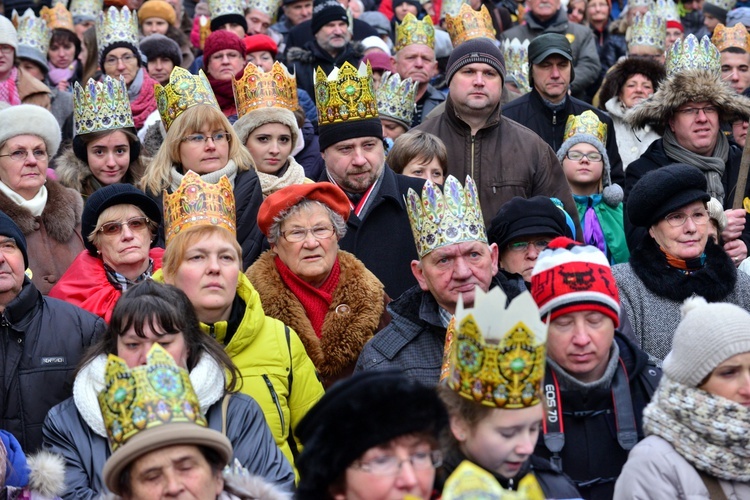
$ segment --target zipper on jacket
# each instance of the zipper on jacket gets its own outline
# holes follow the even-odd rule
[[[552,125],[556,125],[557,123],[557,111],[553,112],[552,123]]]
[[[275,404],[280,417],[282,431],[286,429],[284,417],[283,413],[278,396],[277,395],[274,387],[272,383],[266,374],[263,374],[262,376],[268,388],[274,403]]]
[[[474,176],[475,152],[475,138],[476,136],[472,134],[471,137],[471,175],[472,179],[476,179],[475,174]]]

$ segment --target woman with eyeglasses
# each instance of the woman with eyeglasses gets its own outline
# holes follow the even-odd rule
[[[29,263],[27,275],[38,289],[46,296],[84,247],[80,227],[83,202],[79,193],[47,178],[50,159],[57,153],[61,140],[61,132],[57,121],[50,112],[38,106],[23,104],[0,110],[0,210],[9,216],[19,227],[27,239]]]
[[[584,243],[599,248],[607,257],[611,265],[628,261],[629,253],[625,237],[623,217],[623,193],[620,186],[611,182],[610,173],[610,164],[605,146],[607,134],[613,132],[606,129],[607,125],[602,123],[594,112],[586,111],[580,115],[570,115],[567,120],[564,135],[564,141],[557,153],[573,195],[581,223]]]
[[[698,168],[684,164],[670,164],[647,173],[634,185],[627,202],[627,215],[634,226],[648,232],[639,245],[632,251],[629,262],[612,267],[623,309],[629,319],[640,347],[653,358],[663,360],[671,349],[673,336],[680,321],[680,307],[684,300],[694,295],[702,296],[709,302],[730,302],[750,311],[750,276],[738,271],[726,251],[709,237],[710,215],[707,210],[708,194],[706,177]]]
[[[89,197],[83,210],[81,230],[86,248],[75,260],[67,271],[50,292],[50,296],[69,302],[101,317],[109,323],[115,305],[123,293],[130,287],[151,277],[152,273],[161,268],[163,248],[152,248],[157,228],[163,219],[158,205],[141,191],[128,184],[114,184],[98,190]]]
[[[264,201],[259,211],[258,224],[270,243],[271,249],[263,254],[247,271],[247,276],[259,294],[265,313],[287,324],[298,333],[326,388],[338,379],[350,376],[363,347],[375,332],[386,326],[390,318],[385,309],[388,300],[381,283],[356,257],[339,249],[338,240],[344,236],[350,211],[348,199],[341,189],[330,183],[316,183],[290,186],[275,192]]]

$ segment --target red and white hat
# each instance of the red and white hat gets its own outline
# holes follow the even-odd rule
[[[548,247],[539,256],[534,267],[531,280],[531,292],[539,308],[541,318],[549,321],[566,314],[583,311],[597,311],[608,316],[613,320],[615,327],[619,326],[620,304],[618,290],[607,258],[600,250],[593,246],[585,246],[567,237],[558,237],[551,241]]]

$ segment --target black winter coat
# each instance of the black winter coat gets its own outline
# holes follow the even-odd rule
[[[290,47],[286,52],[287,66],[294,69],[298,86],[314,97],[314,74],[318,67],[322,68],[327,76],[335,67],[341,67],[345,61],[357,68],[363,56],[363,46],[357,42],[347,44],[344,51],[334,58],[319,46],[316,41],[310,40],[301,47]]]
[[[42,446],[42,426],[45,417],[51,408],[71,395],[72,376],[84,352],[106,330],[106,325],[102,319],[84,310],[60,300],[43,296],[26,277],[24,284],[18,296],[9,303],[0,317],[0,428],[11,432],[17,439],[26,453],[36,452]]]

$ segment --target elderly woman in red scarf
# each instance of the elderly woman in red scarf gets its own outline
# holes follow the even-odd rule
[[[240,78],[245,65],[245,46],[243,41],[233,32],[226,30],[214,31],[205,41],[203,56],[203,67],[216,98],[223,113],[233,124],[237,119],[237,112],[232,85],[233,78]]]
[[[339,250],[338,241],[344,236],[350,211],[349,201],[341,189],[330,183],[311,183],[286,187],[268,196],[260,207],[257,223],[272,247],[247,270],[247,276],[259,294],[266,315],[282,321],[297,332],[326,387],[335,381],[351,374],[361,351],[367,341],[391,319],[384,307],[389,300],[380,281],[352,254]]]

